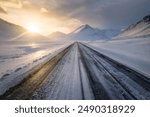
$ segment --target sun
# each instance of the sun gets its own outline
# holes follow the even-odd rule
[[[29,24],[27,27],[28,31],[34,33],[39,33],[40,32],[39,27],[37,24],[31,23],[33,24]]]

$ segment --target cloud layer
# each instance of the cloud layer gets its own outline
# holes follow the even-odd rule
[[[50,32],[60,31],[68,33],[83,24],[89,24],[96,27],[103,28],[112,28],[110,29],[119,28],[125,28],[129,25],[136,22],[145,16],[150,14],[150,0],[0,0],[0,11],[2,14],[0,16],[7,20],[11,19],[11,22],[18,23],[19,25],[26,26],[26,23],[35,21],[36,20],[40,20],[38,21],[42,26],[43,32],[49,33]],[[7,13],[9,15],[3,15],[4,13],[6,14]],[[29,15],[33,17],[28,17]],[[45,27],[49,27],[50,28],[45,28]]]
[[[150,7],[149,9],[150,4],[150,0],[43,0],[39,0],[39,2],[38,3],[43,5],[49,9],[49,10],[53,10],[53,12],[59,13],[59,14],[64,16],[64,15],[68,17],[75,18],[82,21],[83,23],[87,23],[104,28],[111,28],[115,27],[118,28],[126,26],[139,20],[146,15],[150,14]],[[29,0],[36,3],[37,3],[38,0]]]

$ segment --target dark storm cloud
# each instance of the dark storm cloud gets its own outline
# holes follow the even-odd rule
[[[107,26],[114,26],[121,27],[129,25],[136,22],[141,19],[146,15],[150,14],[150,0],[124,0],[124,2],[119,2],[115,4],[109,5],[111,6],[107,6],[100,12],[100,16],[105,20]]]
[[[150,0],[44,0],[39,4],[44,4],[45,6],[46,7],[53,11],[58,13],[61,15],[67,16],[73,18],[79,19],[80,20],[84,23],[87,23],[104,28],[114,28],[112,27],[118,28],[126,26],[135,22],[139,20],[146,15],[150,14]],[[29,0],[32,1],[36,1],[34,0]]]

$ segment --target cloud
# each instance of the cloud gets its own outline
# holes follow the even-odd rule
[[[75,29],[77,27],[81,25],[81,23],[79,20],[65,16],[66,15],[61,15],[54,10],[50,10],[44,7],[47,5],[37,4],[32,1],[23,0],[19,2],[23,3],[22,4],[22,7],[14,7],[14,4],[19,4],[15,2],[17,1],[12,2],[12,0],[1,2],[1,5],[7,9],[8,14],[2,14],[1,12],[0,16],[1,18],[6,20],[7,21],[15,24],[20,25],[26,28],[31,24],[35,22],[41,30],[41,34],[47,35],[53,32],[59,31],[63,32],[68,33]],[[39,1],[38,3],[40,3]]]
[[[75,18],[83,22],[83,23],[87,23],[91,24],[95,26],[98,26],[102,28],[111,28],[115,27],[118,28],[123,27],[135,22],[140,19],[146,15],[150,13],[150,7],[149,9],[150,4],[150,0],[43,0],[38,2],[43,5],[48,9],[61,15],[73,18]],[[33,2],[38,1],[36,0],[29,0]]]
[[[48,13],[48,10],[46,8],[42,8],[40,9],[41,13]]]
[[[15,8],[22,8],[22,4],[21,0],[0,0],[0,6],[4,7],[8,8],[6,7]]]
[[[41,29],[47,33],[55,31],[70,32],[79,26],[83,24],[89,24],[96,27],[103,28],[124,28],[133,23],[134,23],[139,20],[146,15],[150,14],[150,10],[149,8],[150,4],[150,0],[0,0],[0,5],[6,12],[7,8],[9,10],[7,11],[10,16],[7,15],[7,20],[12,19],[10,20],[16,23],[20,22],[20,24],[24,25],[24,24],[33,20],[39,20],[40,24],[43,25]],[[50,29],[46,29],[45,26],[50,27]],[[28,16],[33,16],[29,18]],[[10,7],[11,9],[8,8]],[[19,8],[20,10],[17,9]]]
[[[7,13],[7,9],[0,7],[0,13],[8,14]]]

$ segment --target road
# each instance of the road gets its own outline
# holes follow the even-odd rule
[[[134,99],[132,100],[139,99],[150,99],[150,79],[141,74],[131,69],[104,55],[81,43],[74,43],[61,52],[45,64],[39,69],[25,78],[21,83],[16,86],[11,88],[4,94],[0,96],[0,99],[31,99],[60,100],[69,100],[73,99],[77,100],[105,100],[118,99],[129,100]]]

